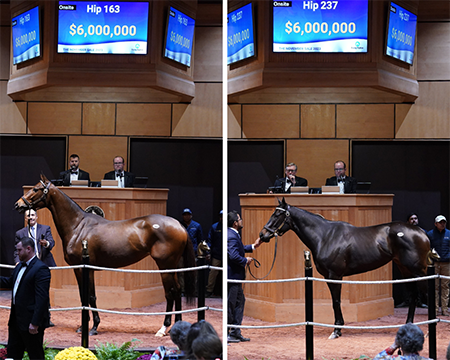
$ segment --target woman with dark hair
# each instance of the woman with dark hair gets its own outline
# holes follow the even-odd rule
[[[186,346],[186,352],[185,359],[193,360],[198,359],[203,359],[207,360],[221,358],[222,350],[222,343],[217,333],[212,325],[204,320],[198,322],[193,324],[192,325],[187,335]],[[208,351],[204,351],[207,346],[212,346]],[[214,337],[217,340],[213,340]],[[197,354],[200,357],[196,357]]]
[[[402,326],[398,331],[395,340],[394,344],[389,347],[377,355],[373,360],[393,359],[404,360],[431,360],[431,359],[420,356],[419,353],[423,348],[424,339],[424,335],[422,331],[418,326],[411,323],[409,323]],[[400,348],[403,355],[393,355],[395,351]]]

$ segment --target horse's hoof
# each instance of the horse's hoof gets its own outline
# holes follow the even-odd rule
[[[91,329],[89,332],[89,336],[99,335],[98,334],[98,333],[96,329]]]
[[[80,326],[76,331],[76,333],[81,333],[82,331],[82,327]]]
[[[164,331],[163,332],[161,328],[155,335],[157,337],[164,337],[166,334]]]
[[[340,337],[340,335],[334,332],[329,336],[328,340],[329,339],[336,339]]]

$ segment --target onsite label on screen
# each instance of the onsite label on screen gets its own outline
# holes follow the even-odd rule
[[[227,29],[227,65],[247,58],[255,55],[253,16],[252,11],[252,4],[250,3],[228,14]]]
[[[348,53],[367,52],[368,16],[368,0],[315,1],[311,0],[294,0],[290,1],[273,1],[273,52],[323,52],[328,53],[343,52]]]
[[[415,39],[417,19],[416,15],[391,2],[390,7],[388,23],[387,41],[386,54],[412,65],[414,56]]]
[[[39,7],[35,7],[13,18],[12,19],[13,64],[17,64],[30,59],[40,56],[40,37],[39,14]]]
[[[190,67],[191,61],[192,48],[195,22],[195,20],[172,7],[170,7],[169,11],[166,43],[164,51],[164,56],[168,58],[181,63]]]
[[[88,1],[60,1],[58,7],[59,18],[58,29],[58,53],[79,53],[102,54],[147,54],[148,18],[148,2],[106,2],[100,1],[96,2]]]

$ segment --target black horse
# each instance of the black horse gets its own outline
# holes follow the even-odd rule
[[[269,220],[260,233],[261,240],[268,243],[275,234],[281,236],[289,230],[293,230],[305,245],[311,250],[317,271],[327,279],[342,280],[343,277],[362,273],[376,269],[386,264],[392,260],[398,265],[403,277],[408,278],[425,276],[428,262],[437,255],[430,250],[430,242],[424,231],[418,227],[400,222],[396,222],[366,227],[357,227],[341,221],[329,221],[320,216],[298,208],[289,206],[283,198]],[[341,309],[341,284],[327,283],[331,293],[336,325],[343,325],[344,321]],[[406,284],[410,289],[411,298],[406,322],[413,322],[418,292],[418,286],[425,287],[423,282],[411,282]],[[329,339],[338,338],[341,334],[341,329],[335,328]]]

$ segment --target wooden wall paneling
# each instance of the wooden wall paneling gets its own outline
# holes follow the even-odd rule
[[[309,187],[320,187],[325,184],[327,178],[334,176],[334,163],[338,160],[342,160],[346,162],[347,166],[347,172],[350,176],[351,172],[349,161],[349,142],[346,140],[287,140],[286,155],[286,162],[295,162],[298,167],[297,176],[307,178]]]
[[[418,80],[439,80],[450,81],[450,40],[450,21],[445,22],[418,23],[417,28],[417,53],[415,61],[417,65],[417,76]]]
[[[26,121],[27,115],[27,103],[23,102],[13,102],[7,95],[7,81],[0,81],[0,111],[1,115],[0,128],[0,133],[6,134],[7,133],[16,133],[23,134],[27,133],[27,125]]]
[[[170,136],[171,104],[117,104],[117,114],[116,135],[128,135],[151,136]]]
[[[244,136],[246,138],[299,138],[300,122],[300,109],[299,105],[243,105],[242,123]]]
[[[450,139],[450,124],[449,120],[450,116],[450,81],[446,82],[420,82],[420,95],[414,105],[409,108],[409,105],[403,104],[397,104],[396,116],[398,115],[400,121],[399,126],[396,126],[396,133],[395,137],[399,139],[403,138],[422,139],[428,138],[433,139]]]
[[[83,106],[82,131],[82,135],[115,135],[115,122],[116,108],[115,104],[111,103],[84,103]]]
[[[127,137],[113,137],[91,136],[69,136],[69,144],[68,155],[75,153],[80,156],[80,168],[90,173],[90,177],[91,181],[100,181],[103,177],[105,173],[113,170],[113,158],[116,156],[123,156],[126,161],[128,153]],[[125,162],[125,169],[128,169],[129,165]]]
[[[301,105],[301,138],[334,138],[336,134],[336,126],[335,105],[328,104],[330,105]]]
[[[184,104],[173,104],[172,136],[207,137],[222,137],[222,83],[196,83],[196,94],[191,103],[187,106]]]
[[[10,66],[10,41],[11,35],[10,26],[0,26],[0,81],[9,80]],[[3,10],[4,6],[3,4],[0,10]]]
[[[35,134],[67,134],[71,135],[76,134],[81,134],[81,103],[56,103],[49,102],[45,103],[28,103],[28,125],[30,133]]]
[[[228,106],[228,113],[227,120],[228,130],[227,128],[228,134],[228,138],[233,139],[240,139],[241,137],[242,122],[241,115],[242,106],[237,104],[231,104],[229,105]]]
[[[394,138],[394,104],[368,104],[366,105],[337,105],[337,138]]]
[[[194,81],[198,82],[205,81],[210,81],[222,82],[222,27],[195,27],[195,58]]]

